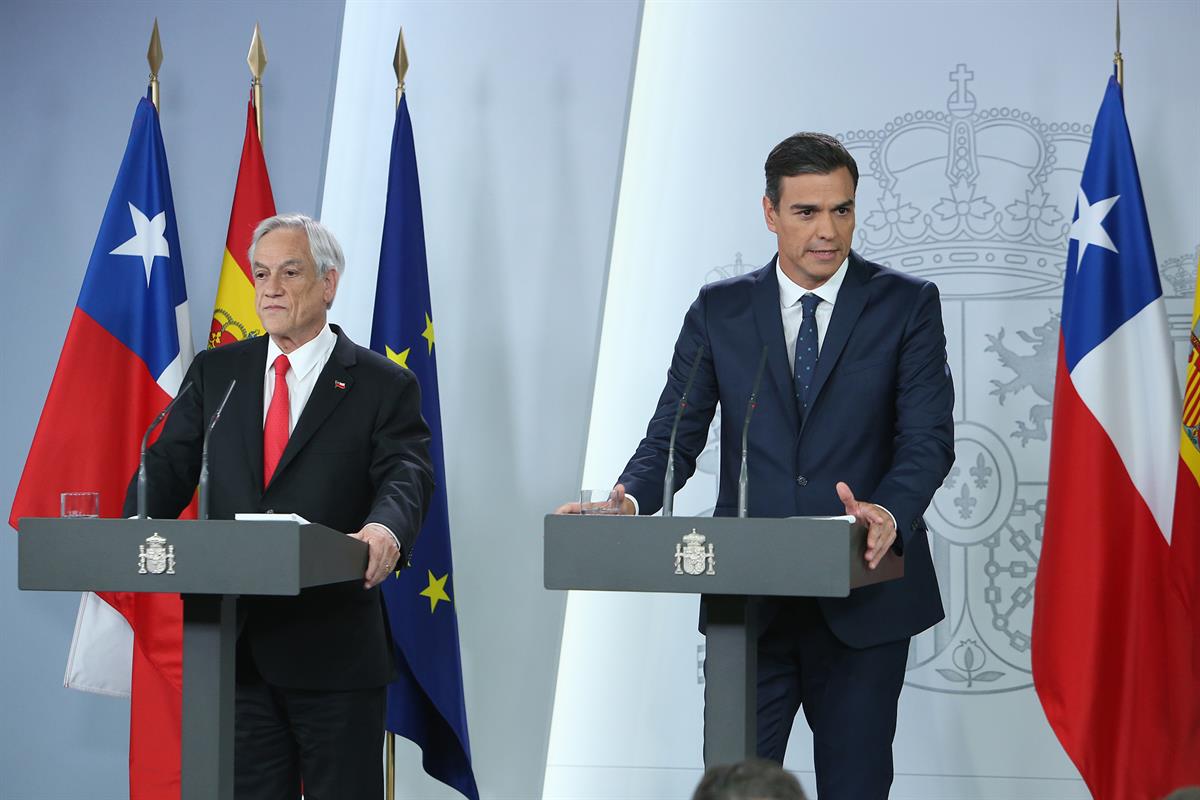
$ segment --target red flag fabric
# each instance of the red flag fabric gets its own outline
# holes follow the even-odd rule
[[[257,129],[255,108],[252,99],[247,105],[246,128],[231,212],[208,344],[210,348],[263,334],[263,329],[255,308],[253,283],[248,258],[248,251],[253,232],[258,223],[276,213],[270,181]]]

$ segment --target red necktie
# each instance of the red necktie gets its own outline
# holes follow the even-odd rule
[[[269,484],[286,446],[289,436],[289,398],[286,375],[290,365],[287,356],[280,354],[272,365],[275,371],[275,384],[264,427],[263,458],[264,469],[263,478],[264,488]]]

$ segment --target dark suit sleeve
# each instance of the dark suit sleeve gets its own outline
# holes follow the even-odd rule
[[[920,289],[912,311],[907,320],[898,358],[895,406],[895,436],[891,465],[870,500],[888,509],[896,519],[899,538],[905,545],[917,531],[925,530],[921,517],[954,461],[953,420],[954,399],[938,290],[933,283],[925,283]]]
[[[160,519],[175,519],[191,502],[199,478],[204,422],[203,398],[204,394],[204,363],[206,352],[200,352],[193,361],[181,384],[186,389],[164,422],[160,436],[148,450],[146,459],[147,479],[147,512],[150,517]],[[136,469],[128,488],[123,510],[124,516],[131,516],[137,513],[137,474]]]
[[[433,493],[434,480],[430,449],[430,432],[421,414],[421,394],[416,378],[408,370],[396,370],[390,373],[391,382],[381,401],[371,443],[372,453],[369,471],[372,484],[377,487],[372,507],[364,523],[378,523],[386,526],[398,537],[403,558],[411,558],[412,551]]]
[[[628,493],[637,498],[640,515],[650,515],[661,509],[671,427],[689,376],[702,346],[704,348],[677,432],[675,458],[675,491],[682,487],[694,472],[697,458],[706,443],[709,426],[713,418],[719,397],[715,368],[706,322],[707,287],[701,291],[687,313],[676,344],[666,383],[644,437],[619,478]]]

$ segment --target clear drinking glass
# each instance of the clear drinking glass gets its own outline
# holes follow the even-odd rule
[[[615,491],[611,489],[580,489],[580,514],[620,514],[622,509],[616,501]]]
[[[60,516],[64,518],[94,518],[99,516],[100,510],[100,493],[94,492],[63,492],[60,496]]]

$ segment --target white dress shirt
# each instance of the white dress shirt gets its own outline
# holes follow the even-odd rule
[[[315,337],[288,354],[284,354],[273,339],[269,339],[264,377],[263,412],[263,422],[265,427],[266,416],[273,396],[275,381],[274,363],[280,354],[287,355],[290,366],[286,374],[289,402],[289,435],[293,430],[310,396],[318,378],[330,357],[336,341],[336,336],[326,324]]]
[[[779,286],[780,308],[790,369],[794,370],[796,341],[803,315],[803,309],[800,301],[805,294],[816,294],[821,300],[814,312],[816,321],[818,341],[818,354],[823,343],[836,300],[848,268],[848,259],[845,259],[836,272],[822,285],[811,291],[803,288],[792,281],[777,263],[775,272]]]

